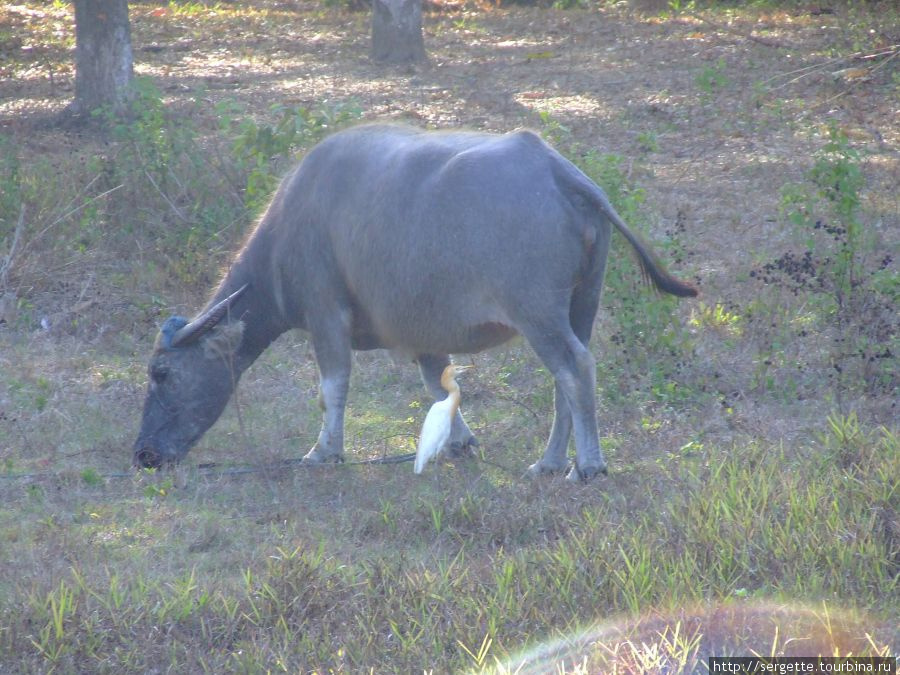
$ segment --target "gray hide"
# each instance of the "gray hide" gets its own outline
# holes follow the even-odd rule
[[[191,323],[172,317],[163,328],[151,361],[142,426],[134,450],[136,463],[150,467],[179,460],[220,415],[240,375],[278,335],[294,327],[309,331],[319,368],[324,420],[317,441],[304,460],[315,464],[343,459],[343,420],[353,349],[388,348],[417,360],[427,389],[438,399],[446,396],[438,381],[451,353],[475,353],[523,335],[555,379],[555,416],[544,456],[529,468],[533,475],[567,468],[567,444],[574,430],[576,455],[570,478],[588,478],[607,469],[599,446],[595,407],[595,363],[587,347],[600,296],[612,225],[632,244],[645,274],[661,291],[680,296],[696,296],[695,289],[669,275],[613,210],[601,189],[536,135],[525,130],[504,135],[458,132],[427,132],[396,126],[360,126],[331,136],[311,150],[299,166],[285,178],[267,210],[203,313]],[[460,448],[476,442],[458,412],[451,429],[450,446]]]

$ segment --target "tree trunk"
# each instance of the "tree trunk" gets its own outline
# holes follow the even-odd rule
[[[422,0],[372,0],[373,7],[372,22],[372,42],[371,55],[374,61],[385,63],[408,63],[426,60],[422,31]]]
[[[125,112],[131,96],[131,84],[133,73],[133,61],[127,0],[74,0],[76,29],[76,65],[75,98],[66,111],[70,116],[86,120],[92,111],[103,108],[117,114]]]

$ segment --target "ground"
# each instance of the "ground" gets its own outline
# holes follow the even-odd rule
[[[692,672],[707,654],[753,650],[897,653],[900,516],[898,498],[896,261],[900,239],[900,20],[892,3],[771,4],[677,12],[640,2],[567,9],[509,6],[434,6],[425,19],[428,64],[386,68],[368,62],[368,15],[329,4],[262,2],[130,4],[136,69],[153,87],[136,125],[115,133],[55,128],[53,118],[73,94],[71,7],[27,2],[0,8],[0,391],[0,647],[14,656],[5,672],[257,672],[462,670],[562,667],[561,672],[595,672],[611,659],[631,672]],[[470,358],[477,368],[462,381],[463,409],[482,444],[476,457],[438,465],[416,481],[409,465],[354,465],[312,471],[271,465],[304,454],[319,426],[314,359],[304,334],[287,334],[249,370],[230,409],[173,475],[136,475],[129,465],[145,387],[144,367],[158,324],[169,314],[194,312],[252,223],[254,175],[267,187],[305,143],[264,147],[262,131],[288,118],[320,125],[311,137],[356,119],[396,121],[435,128],[537,129],[604,186],[622,214],[652,241],[673,272],[698,284],[700,299],[674,304],[641,291],[620,241],[594,336],[602,439],[611,475],[582,486],[521,478],[548,434],[553,387],[525,344]],[[429,402],[412,366],[377,352],[356,355],[347,430],[348,456],[355,460],[410,451]],[[260,169],[237,150],[236,138],[265,157]]]

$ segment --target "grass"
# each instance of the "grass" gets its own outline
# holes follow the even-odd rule
[[[603,492],[588,485],[572,493],[560,484],[524,483],[489,465],[466,465],[412,486],[402,469],[373,467],[240,478],[195,474],[181,488],[152,476],[103,483],[61,476],[33,484],[22,504],[41,518],[27,517],[8,509],[0,517],[5,538],[36,563],[50,555],[53,571],[24,565],[14,591],[7,588],[0,645],[24,671],[54,666],[61,672],[142,671],[157,662],[191,672],[268,672],[283,664],[290,673],[305,670],[452,671],[514,663],[518,651],[561,636],[574,640],[591,620],[609,624],[609,617],[640,617],[652,606],[654,616],[690,619],[694,628],[683,657],[695,664],[706,653],[807,653],[791,639],[815,640],[830,652],[882,654],[896,638],[883,615],[897,596],[897,535],[890,520],[900,486],[900,446],[887,430],[867,437],[847,420],[833,420],[818,445],[789,455],[784,448],[748,442],[617,473]],[[811,615],[840,617],[842,634],[832,636],[796,603],[796,598],[818,598]],[[611,656],[598,645],[582,641],[567,658],[599,663]],[[708,617],[723,611],[750,627],[725,635]],[[783,625],[752,617],[768,602],[786,615]],[[620,622],[617,647],[623,649],[641,630]],[[850,620],[861,607],[875,614]],[[660,499],[661,485],[673,491]],[[481,649],[492,658],[475,658]]]
[[[655,109],[621,107],[611,91],[609,120],[585,122],[561,109],[527,118],[607,190],[619,211],[683,276],[700,276],[702,300],[679,304],[646,292],[631,260],[615,245],[595,337],[602,442],[612,475],[585,485],[521,479],[548,435],[553,385],[524,343],[478,357],[463,385],[463,410],[482,445],[475,459],[449,460],[415,481],[409,465],[358,465],[286,470],[278,461],[299,456],[314,442],[320,421],[312,353],[303,334],[286,334],[245,374],[236,400],[180,468],[170,473],[134,473],[128,465],[145,383],[145,359],[159,322],[172,311],[190,314],[238,244],[280,171],[321,135],[382,104],[365,92],[390,78],[365,72],[360,89],[323,101],[237,99],[202,88],[183,94],[166,88],[162,69],[182,67],[177,57],[148,52],[134,122],[116,125],[108,138],[71,139],[60,154],[55,132],[3,133],[0,154],[0,298],[0,379],[0,673],[385,673],[703,673],[707,655],[896,655],[900,645],[900,450],[896,422],[896,273],[884,256],[895,244],[896,197],[889,156],[859,141],[852,119],[815,126],[801,115],[839,91],[782,87],[784,76],[763,86],[729,51],[669,72],[653,93]],[[143,44],[231,30],[240,64],[281,63],[270,33],[283,45],[292,22],[309,22],[326,49],[346,15],[258,2],[247,8],[186,3],[132,6],[134,33]],[[353,459],[409,452],[429,402],[413,369],[380,353],[356,354],[347,419],[348,452]],[[839,33],[842,18],[816,17],[813,33],[803,32],[803,17],[781,22],[776,10],[733,10],[736,27],[763,20],[775,38],[812,41],[796,58],[848,53],[874,19],[855,10],[847,33]],[[738,190],[709,170],[702,180],[715,186],[714,213],[685,214],[677,197],[684,161],[748,135],[750,160],[730,174]],[[66,6],[58,2],[21,23],[55,72],[64,73]],[[638,35],[662,27],[658,41],[695,50],[716,31],[670,19],[637,20],[609,8],[603,19]],[[504,21],[517,13],[480,10],[476,17],[479,40],[512,34]],[[475,18],[445,27],[444,59],[464,51]],[[35,73],[34,51],[8,49],[0,66],[23,77]],[[537,82],[520,90],[541,93],[557,59],[525,59]],[[611,124],[613,151],[599,150],[593,123]],[[590,12],[541,13],[540,26],[554,17],[591,22]],[[764,146],[767,128],[793,143],[790,151]],[[758,220],[747,221],[740,210],[749,202],[771,205]],[[866,96],[889,96],[887,65]],[[439,91],[441,102],[455,96],[461,77]],[[523,123],[503,105],[503,129]],[[616,42],[603,43],[604,60],[618,58]],[[542,27],[529,53],[545,47]],[[656,200],[674,194],[678,209]],[[571,46],[548,45],[567,58]]]

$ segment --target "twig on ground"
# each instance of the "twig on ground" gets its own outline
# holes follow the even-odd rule
[[[773,91],[786,87],[802,79],[820,72],[841,63],[853,60],[870,60],[882,57],[888,57],[872,68],[870,74],[884,67],[900,54],[900,45],[893,45],[881,51],[871,53],[861,52],[856,52],[850,55],[833,58],[822,62],[776,75],[762,82],[765,85],[785,77],[796,76],[772,88]]]
[[[879,54],[869,55],[860,58],[863,59],[877,58],[879,56],[888,56],[883,61],[872,68],[870,72],[870,75],[884,67],[900,54],[900,45],[894,45],[891,49],[892,51],[883,52]]]
[[[718,31],[731,34],[766,46],[779,48],[797,50],[798,46],[771,38],[755,35],[751,32],[744,31],[730,26],[723,25],[699,15],[691,13],[689,16],[712,27]]]
[[[800,115],[799,119],[804,119],[808,117],[816,110],[822,107],[830,104],[836,100],[846,95],[860,83],[868,81],[873,73],[886,65],[900,54],[900,45],[893,45],[891,50],[886,51],[879,54],[861,56],[858,54],[853,57],[862,59],[888,55],[883,62],[870,69],[867,76],[863,77],[858,77],[851,80],[849,86],[845,89],[834,95],[807,108],[805,112]]]

